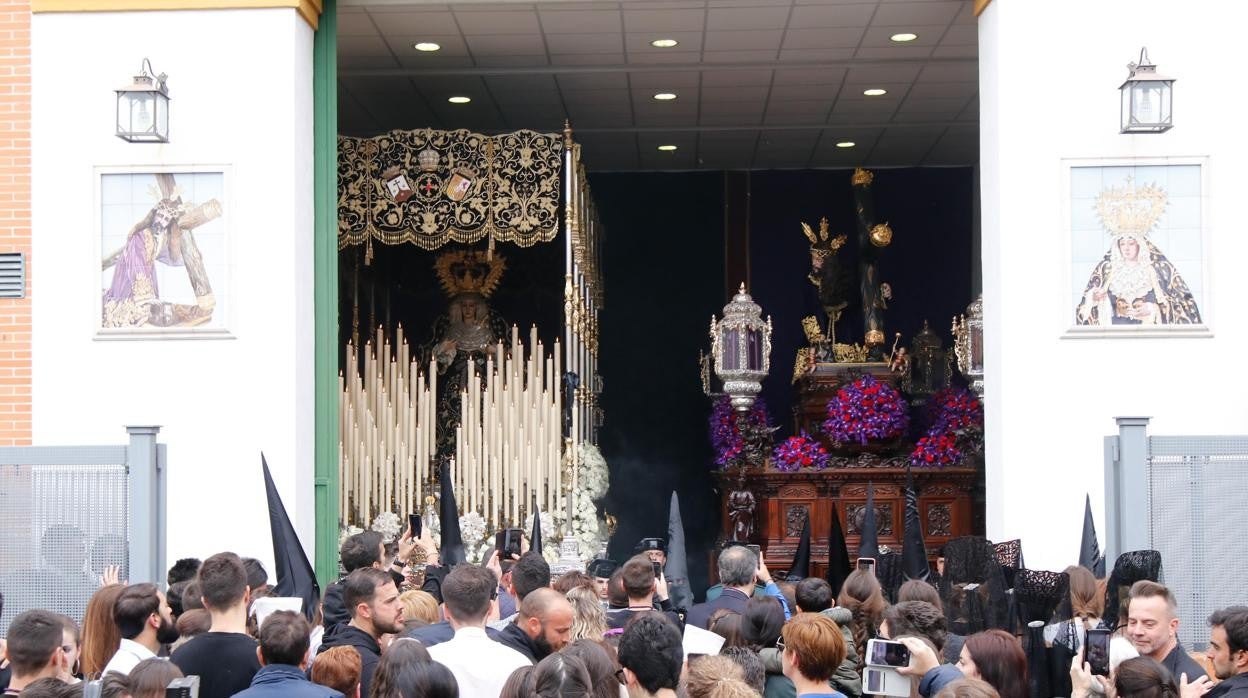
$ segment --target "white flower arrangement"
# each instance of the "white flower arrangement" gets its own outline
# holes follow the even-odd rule
[[[387,511],[380,513],[375,517],[371,526],[371,530],[380,533],[385,541],[389,541],[397,539],[403,528],[401,521],[398,515],[392,512]]]
[[[572,535],[578,542],[582,561],[587,562],[595,557],[603,548],[607,535],[605,520],[598,517],[597,502],[606,495],[609,485],[609,469],[598,448],[592,444],[585,443],[580,446],[580,461],[576,468],[578,487],[573,494],[571,522],[566,522],[563,509],[541,512],[541,525],[543,537],[543,557],[552,564],[559,559],[559,546],[565,535]],[[460,530],[468,561],[475,564],[483,563],[493,553],[495,542],[485,519],[479,512],[469,511],[459,517]],[[403,520],[394,512],[381,512],[373,521],[371,529],[380,533],[386,541],[396,539],[403,529]],[[423,524],[435,541],[440,539],[440,520],[437,513],[430,511],[424,517]],[[363,531],[357,526],[343,526],[340,532],[339,544],[352,535]],[[523,522],[523,529],[528,536],[532,531],[533,516],[530,512]]]

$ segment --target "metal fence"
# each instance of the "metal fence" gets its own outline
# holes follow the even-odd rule
[[[1147,418],[1119,418],[1120,435],[1106,438],[1106,484],[1107,560],[1111,565],[1120,552],[1150,548],[1161,552],[1163,581],[1177,598],[1180,622],[1179,637],[1189,649],[1203,649],[1209,642],[1208,616],[1216,609],[1248,602],[1242,580],[1248,578],[1248,540],[1235,525],[1244,513],[1244,494],[1248,489],[1248,436],[1146,436]]]
[[[164,568],[164,446],[155,442],[158,427],[130,427],[128,445],[110,446],[39,447],[0,448],[0,575],[0,592],[5,596],[0,621],[0,637],[6,635],[9,623],[20,613],[35,608],[51,610],[81,621],[89,598],[100,585],[100,577],[108,566],[120,566],[120,578],[132,581],[161,581]]]

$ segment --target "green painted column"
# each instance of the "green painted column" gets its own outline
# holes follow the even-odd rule
[[[338,565],[337,549],[339,513],[338,442],[339,438],[337,385],[338,359],[337,149],[336,0],[324,0],[319,26],[314,38],[313,68],[314,88],[314,206],[315,423],[315,567],[322,589],[337,577]]]

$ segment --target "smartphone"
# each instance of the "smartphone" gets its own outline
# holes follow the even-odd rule
[[[890,696],[901,698],[911,696],[911,680],[891,668],[881,667],[865,666],[863,670],[863,678],[864,694]]]
[[[193,676],[173,679],[166,688],[165,693],[165,698],[198,698],[200,685],[199,676],[191,675]]]
[[[413,539],[420,538],[422,534],[422,518],[420,514],[409,514],[409,528]]]
[[[1089,664],[1092,675],[1109,676],[1109,648],[1111,636],[1111,631],[1104,629],[1093,629],[1087,631],[1085,641],[1085,661]]]
[[[512,556],[520,557],[521,551],[521,538],[524,532],[520,529],[512,528],[507,528],[499,531],[496,535],[496,548],[499,552],[501,558],[508,559]]]
[[[867,649],[866,664],[874,666],[884,666],[897,668],[908,666],[910,662],[910,650],[901,642],[878,639],[869,639]]]
[[[757,561],[761,564],[762,558],[761,553],[761,549],[759,545],[751,544],[747,544],[746,547],[754,553]]]
[[[859,557],[857,560],[857,570],[865,570],[874,575],[875,573],[876,560],[874,558],[864,557]]]
[[[657,579],[662,576],[662,567],[658,561],[652,561],[652,566],[655,578]]]

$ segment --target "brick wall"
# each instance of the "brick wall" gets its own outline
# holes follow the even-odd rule
[[[25,252],[27,259],[27,293],[24,299],[0,299],[0,445],[28,445],[31,440],[31,275],[31,179],[30,114],[31,9],[29,0],[0,0],[0,252]]]

